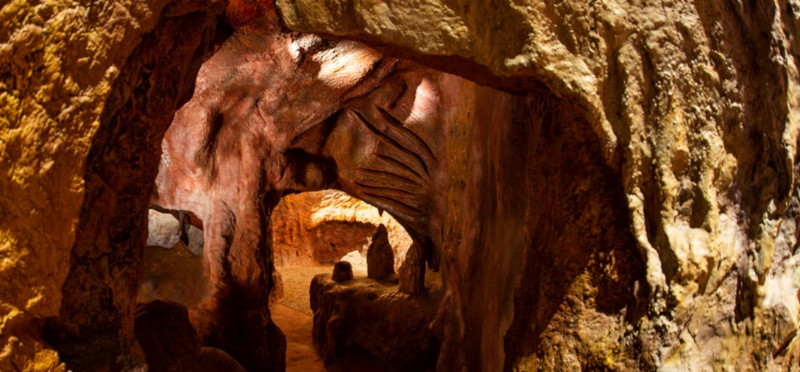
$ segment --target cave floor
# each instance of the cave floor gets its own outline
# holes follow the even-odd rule
[[[286,360],[287,372],[300,371],[314,372],[321,371],[326,371],[323,360],[319,356],[314,348],[312,338],[312,317],[283,305],[277,304],[272,307],[271,311],[273,320],[283,332],[287,341]]]
[[[283,297],[278,300],[277,304],[286,306],[291,309],[302,313],[308,316],[313,316],[310,305],[310,293],[309,295],[310,284],[314,276],[321,274],[331,274],[333,269],[333,265],[321,265],[317,266],[285,266],[275,267],[280,274],[283,285]],[[354,276],[367,276],[365,271],[354,269]]]

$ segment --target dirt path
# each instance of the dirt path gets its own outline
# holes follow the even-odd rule
[[[272,318],[285,335],[287,344],[286,359],[287,372],[322,372],[326,371],[324,363],[315,351],[312,340],[312,318],[307,315],[289,308],[286,306],[278,304],[272,306]]]

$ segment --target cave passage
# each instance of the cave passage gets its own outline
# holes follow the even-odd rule
[[[417,246],[401,224],[388,213],[335,189],[285,195],[275,207],[268,221],[275,265],[273,290],[263,296],[270,296],[272,318],[286,337],[286,370],[291,371],[392,371],[394,366],[386,365],[380,350],[376,356],[369,352],[388,339],[396,339],[395,344],[402,343],[402,339],[390,334],[363,336],[358,331],[364,328],[379,332],[392,332],[396,324],[375,325],[383,321],[381,313],[401,313],[398,303],[409,299],[408,294],[416,295],[412,301],[428,305],[412,307],[417,317],[429,318],[441,296],[441,283],[437,272],[422,273],[421,284],[415,291],[406,265],[425,265],[422,261],[406,262],[407,258],[415,259]],[[148,214],[148,239],[144,257],[144,271],[139,287],[137,301],[145,311],[141,323],[145,324],[184,307],[190,314],[205,300],[210,292],[208,277],[204,273],[202,259],[204,241],[202,222],[192,212],[149,209]],[[414,367],[422,370],[433,369],[436,344],[429,341],[426,360],[414,360]],[[139,330],[140,341],[155,337],[144,330]],[[347,278],[338,278],[342,264],[349,269]],[[370,303],[379,304],[377,314],[370,314]],[[404,317],[414,319],[414,315],[406,313]],[[364,327],[351,325],[364,322]]]
[[[255,26],[236,29],[200,67],[193,96],[178,109],[162,140],[160,163],[148,214],[148,246],[145,250],[145,269],[137,290],[143,321],[135,323],[140,344],[152,337],[159,316],[185,313],[194,335],[183,337],[252,371],[281,370],[299,359],[329,366],[350,366],[356,360],[377,361],[370,369],[434,369],[440,342],[431,325],[443,296],[438,271],[445,186],[444,129],[454,114],[443,109],[450,96],[458,91],[464,80],[400,59],[386,56],[362,44],[285,31],[277,23],[274,14],[266,14]],[[142,346],[149,363],[155,348],[152,343]],[[307,352],[312,343],[318,358]]]
[[[112,269],[121,269],[129,279],[118,283],[105,279],[91,248],[65,286],[65,302],[79,298],[85,288],[114,295],[111,302],[102,297],[90,308],[103,322],[85,318],[75,304],[47,325],[50,338],[71,366],[104,365],[85,353],[96,341],[73,330],[95,329],[117,354],[129,356],[133,365],[143,356],[151,371],[172,370],[274,371],[334,368],[349,370],[425,371],[457,365],[499,366],[503,359],[505,333],[512,321],[529,322],[533,314],[525,302],[514,313],[516,284],[524,262],[532,273],[557,279],[558,288],[566,288],[578,274],[563,275],[558,266],[520,260],[534,234],[525,227],[526,218],[562,208],[535,208],[516,199],[518,195],[536,195],[542,206],[564,197],[556,183],[531,191],[519,174],[539,169],[525,163],[534,158],[546,170],[549,145],[562,152],[579,153],[554,140],[565,141],[556,119],[577,122],[548,97],[515,96],[403,59],[386,55],[361,43],[286,31],[271,10],[246,27],[235,27],[200,65],[191,97],[178,107],[161,140],[157,173],[136,179],[153,181],[152,187],[122,188],[132,200],[147,207],[132,221],[147,221],[147,248],[134,243],[128,232],[112,230],[131,243],[117,250]],[[580,268],[588,257],[574,252],[552,259]],[[587,169],[584,164],[556,163],[554,174]],[[552,316],[563,292],[541,299]],[[579,160],[591,165],[599,158],[590,153]],[[549,250],[535,253],[544,258],[561,253]],[[584,131],[575,131],[570,138],[589,138]],[[543,236],[570,236],[551,232],[546,224]],[[542,151],[529,160],[528,151]],[[101,182],[91,186],[105,191]]]
[[[513,371],[800,370],[800,22],[800,0],[758,1],[704,0],[652,1],[485,1],[225,0],[39,1],[7,0],[0,5],[0,263],[0,371],[389,371]]]
[[[312,316],[308,293],[312,277],[321,274],[331,274],[335,263],[342,261],[350,262],[354,277],[367,277],[367,252],[375,232],[382,224],[388,231],[387,237],[392,249],[392,269],[395,274],[404,262],[408,250],[412,243],[412,238],[398,222],[387,212],[379,210],[363,201],[335,190],[285,195],[273,210],[269,221],[272,240],[273,258],[276,268],[275,278],[276,285],[271,294],[277,303]]]
[[[385,371],[389,369],[356,344],[349,346],[350,350],[344,358],[340,358],[327,365],[314,347],[313,333],[314,315],[311,305],[311,295],[325,295],[320,292],[311,293],[312,280],[322,281],[331,277],[336,262],[345,261],[351,266],[353,279],[342,281],[342,285],[354,286],[367,282],[390,293],[399,290],[397,275],[389,276],[378,281],[368,278],[367,256],[369,248],[376,244],[390,244],[392,252],[392,270],[396,273],[403,264],[412,239],[401,225],[388,213],[339,191],[327,190],[285,195],[273,210],[270,219],[273,253],[276,270],[274,276],[276,285],[271,293],[271,308],[272,318],[286,336],[286,367],[288,371]],[[323,324],[326,314],[319,308],[318,323]],[[381,225],[388,230],[386,235],[376,234]],[[344,336],[338,343],[352,342]]]

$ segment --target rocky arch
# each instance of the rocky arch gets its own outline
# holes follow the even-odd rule
[[[445,341],[439,361],[441,369],[523,369],[536,367],[691,368],[696,366],[768,368],[788,346],[797,320],[797,189],[796,185],[798,13],[796,1],[702,1],[644,2],[635,7],[610,1],[599,4],[582,1],[454,4],[450,2],[360,2],[332,0],[327,7],[310,7],[314,2],[278,1],[283,19],[293,29],[357,38],[389,50],[515,93],[543,93],[536,97],[502,95],[461,84],[466,103],[479,100],[508,108],[513,121],[500,110],[465,104],[458,125],[446,128],[448,173],[441,264],[450,291],[437,325]],[[143,213],[149,201],[160,137],[178,104],[188,98],[196,68],[218,32],[222,3],[169,1],[69,4],[13,1],[3,5],[0,54],[3,83],[2,151],[3,227],[0,245],[5,256],[0,271],[4,351],[0,356],[3,369],[43,365],[59,368],[53,345],[68,364],[90,370],[140,368],[144,363],[132,334],[132,296],[143,235]],[[224,18],[237,29],[258,18],[259,1],[234,2]],[[48,275],[28,275],[33,267],[48,271]],[[230,232],[230,218],[216,229]],[[590,332],[598,323],[605,333]],[[39,337],[46,317],[45,340]],[[236,206],[213,206],[223,212]],[[98,25],[111,32],[94,32]]]
[[[424,247],[425,255],[433,266],[439,264],[434,247],[440,244],[445,172],[443,136],[447,118],[441,102],[448,89],[460,79],[378,53],[360,44],[284,32],[268,17],[255,27],[236,31],[200,69],[194,96],[175,114],[175,119],[165,134],[153,205],[160,208],[194,211],[205,222],[204,267],[210,278],[211,298],[197,308],[191,316],[205,342],[229,352],[250,369],[270,369],[264,348],[280,348],[278,339],[257,338],[272,333],[265,293],[269,293],[273,268],[267,228],[270,214],[284,192],[338,188],[392,213]]]

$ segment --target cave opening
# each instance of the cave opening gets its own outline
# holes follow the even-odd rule
[[[142,276],[138,278],[134,332],[150,368],[157,371],[188,357],[166,353],[162,346],[176,339],[191,340],[194,362],[206,363],[210,360],[248,370],[281,370],[286,368],[287,348],[294,340],[285,337],[275,319],[286,320],[289,309],[305,315],[303,337],[313,336],[313,345],[325,365],[353,367],[354,360],[380,361],[368,369],[434,369],[441,340],[431,326],[443,296],[439,274],[425,275],[428,267],[438,271],[446,174],[444,130],[459,114],[444,107],[468,83],[463,79],[380,53],[360,43],[284,31],[270,15],[233,32],[201,64],[192,96],[178,107],[161,141],[161,157],[147,211],[148,233]],[[360,210],[347,221],[309,222],[291,232],[292,215],[300,212],[298,197],[326,202],[349,195],[359,198]],[[352,279],[341,279],[333,269],[349,263]],[[180,319],[181,326],[168,332],[159,330],[167,319]],[[316,236],[292,235],[308,229],[316,230]],[[309,335],[309,311],[313,309],[313,332]],[[379,251],[386,260],[364,258]],[[327,271],[330,275],[310,280],[313,275]],[[360,249],[367,243],[382,249]],[[373,222],[361,221],[368,214]]]
[[[466,365],[475,370],[498,370],[504,363],[527,352],[576,279],[597,281],[603,270],[636,255],[625,228],[595,233],[577,243],[564,237],[578,236],[571,221],[582,217],[581,226],[625,215],[625,211],[611,205],[619,185],[606,186],[600,147],[580,111],[547,93],[515,95],[375,50],[359,42],[286,31],[273,12],[231,32],[215,44],[213,27],[181,57],[193,63],[198,75],[186,70],[186,81],[173,81],[175,71],[153,68],[171,53],[155,34],[133,58],[115,90],[91,153],[80,232],[66,284],[61,315],[48,320],[44,336],[76,370],[91,370],[105,366],[126,371],[146,364],[152,371],[179,369],[278,371],[286,369],[287,339],[277,323],[270,302],[280,276],[308,278],[296,268],[338,263],[344,244],[316,239],[322,247],[303,254],[276,239],[272,216],[289,211],[280,200],[307,192],[336,189],[392,215],[408,234],[415,264],[396,267],[398,279],[337,281],[333,274],[312,280],[308,302],[315,302],[312,335],[315,350],[328,366],[368,357],[390,370],[447,370]],[[145,247],[150,218],[169,220],[172,249]],[[629,301],[628,285],[634,281],[624,274],[603,282],[598,297],[614,291],[625,292],[610,307]],[[160,260],[178,260],[187,267],[162,275],[152,270]],[[520,286],[521,274],[549,284],[550,292],[543,296],[534,285]],[[175,38],[191,17],[167,28]],[[179,275],[188,285],[164,285]],[[580,272],[590,265],[601,267],[588,276]],[[595,258],[599,248],[612,254]],[[515,302],[515,295],[536,300]],[[575,247],[593,246],[589,254]]]
[[[398,222],[387,212],[379,210],[363,201],[336,190],[326,190],[285,195],[271,213],[269,222],[271,231],[276,286],[272,293],[277,303],[312,316],[308,294],[311,279],[318,274],[332,274],[335,263],[347,260],[355,278],[367,276],[367,254],[379,227],[384,226],[387,241],[374,242],[374,244],[389,244],[391,248],[392,272],[394,278],[388,280],[397,283],[397,275],[413,239]],[[385,237],[379,233],[378,239]]]

